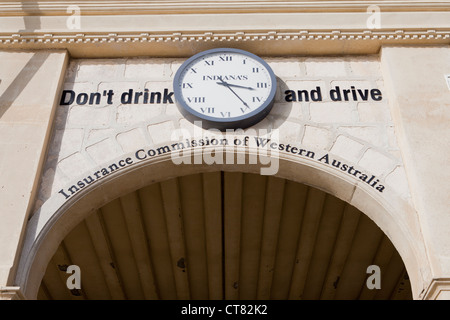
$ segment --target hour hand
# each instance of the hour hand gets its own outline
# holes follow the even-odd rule
[[[220,78],[221,82],[217,82],[217,84],[225,86],[235,87],[237,88],[241,88],[251,90],[255,90],[254,88],[245,86],[237,85],[235,84],[231,84],[226,82],[221,79]]]

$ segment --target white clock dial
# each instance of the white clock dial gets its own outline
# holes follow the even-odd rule
[[[180,68],[175,76],[174,85],[175,96],[178,104],[187,111],[201,119],[216,123],[219,127],[223,124],[233,127],[238,124],[250,125],[260,120],[258,115],[265,116],[267,112],[266,108],[271,108],[276,90],[276,81],[272,70],[262,59],[247,52],[235,49],[214,49],[206,51],[187,60]]]

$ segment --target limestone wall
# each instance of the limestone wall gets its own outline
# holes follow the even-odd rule
[[[380,67],[379,56],[362,57],[266,58],[278,78],[278,88],[276,102],[269,116],[253,128],[259,129],[266,128],[278,131],[280,140],[316,151],[318,155],[328,154],[342,160],[375,176],[385,187],[384,192],[394,192],[410,202],[410,192],[390,113],[389,104]],[[65,79],[64,89],[88,93],[114,90],[113,104],[107,104],[107,97],[103,96],[100,104],[77,104],[76,100],[72,104],[58,106],[55,121],[55,126],[41,183],[36,209],[51,196],[56,194],[63,188],[77,180],[82,174],[91,172],[126,154],[135,152],[141,148],[155,146],[171,142],[173,131],[181,127],[191,131],[194,126],[183,117],[174,103],[153,103],[121,104],[118,95],[130,89],[142,92],[147,89],[151,92],[162,92],[166,89],[172,90],[173,75],[185,59],[130,58],[132,59],[71,60]],[[381,101],[365,100],[358,96],[356,101],[332,101],[329,92],[337,86],[341,89],[379,89],[383,95]],[[285,91],[313,90],[321,88],[322,101],[294,101]],[[359,179],[355,175],[355,184]],[[321,163],[327,164],[324,158]]]

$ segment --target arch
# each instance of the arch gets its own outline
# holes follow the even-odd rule
[[[20,286],[26,299],[35,299],[47,265],[60,243],[71,230],[96,209],[116,198],[150,184],[185,175],[203,172],[223,171],[255,173],[259,173],[263,166],[259,164],[234,165],[230,164],[218,164],[176,165],[169,154],[163,154],[148,160],[139,162],[115,172],[84,188],[68,199],[64,199],[58,194],[52,196],[31,218],[26,229],[25,239],[15,284]],[[401,256],[409,275],[414,299],[420,298],[430,273],[427,257],[418,222],[413,217],[413,209],[399,196],[393,192],[381,194],[366,183],[361,182],[351,176],[324,164],[310,159],[291,156],[287,154],[280,154],[278,158],[279,162],[279,170],[274,176],[305,184],[326,192],[354,206],[373,220],[388,237]],[[234,154],[252,155],[254,151],[245,152],[237,150]]]

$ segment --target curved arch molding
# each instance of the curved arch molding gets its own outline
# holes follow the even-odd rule
[[[175,165],[170,155],[165,154],[135,163],[116,171],[84,188],[68,199],[59,194],[52,195],[32,217],[27,226],[25,241],[15,285],[21,287],[25,297],[34,299],[48,263],[59,244],[70,231],[74,227],[97,208],[120,196],[150,184],[166,180],[173,177],[202,172],[219,171],[237,171],[255,173],[260,173],[261,165],[231,165],[221,164]],[[291,180],[315,187],[333,195],[357,208],[373,220],[390,239],[403,259],[410,277],[414,299],[420,298],[430,273],[429,266],[423,263],[427,259],[417,222],[413,217],[413,208],[394,192],[382,193],[362,182],[321,162],[307,158],[294,157],[282,153],[279,157],[279,169],[275,176]],[[133,154],[127,154],[124,159],[133,157]],[[246,153],[242,151],[236,151],[236,155]],[[246,155],[251,156],[254,151],[249,151]]]

